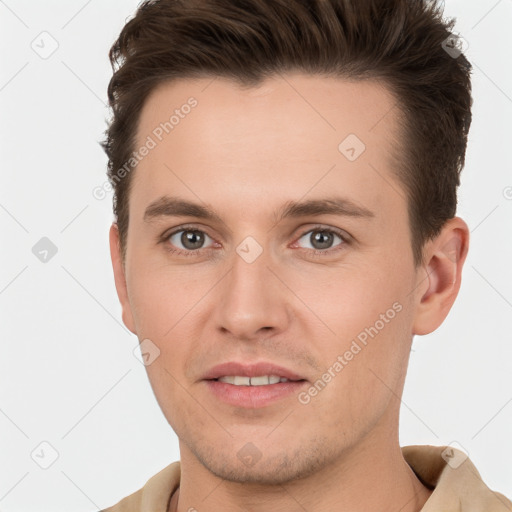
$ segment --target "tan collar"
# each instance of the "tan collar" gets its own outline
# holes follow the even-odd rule
[[[452,453],[447,446],[414,445],[402,447],[402,454],[420,481],[430,489],[434,489],[421,512],[512,512],[512,502],[501,494],[490,490],[482,480],[474,465],[464,453],[454,448]],[[166,512],[172,494],[180,485],[180,461],[172,463],[151,478],[142,489],[140,512]]]

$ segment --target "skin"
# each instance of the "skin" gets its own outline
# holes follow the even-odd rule
[[[448,221],[439,236],[426,244],[424,264],[414,267],[405,191],[392,172],[391,145],[399,136],[394,97],[383,84],[292,73],[268,79],[258,87],[242,88],[225,78],[182,80],[158,86],[144,105],[137,134],[138,145],[192,95],[199,103],[138,165],[133,175],[125,262],[121,260],[117,225],[110,230],[112,262],[125,325],[142,340],[149,338],[160,350],[160,356],[146,367],[152,388],[163,413],[179,438],[182,481],[170,510],[247,511],[281,511],[370,510],[411,512],[420,510],[432,492],[420,483],[402,456],[398,436],[399,410],[413,335],[430,333],[442,323],[457,296],[469,238],[468,226],[458,216]],[[306,405],[295,395],[258,409],[239,408],[217,401],[200,377],[220,362],[269,360],[289,368],[313,383],[351,346],[352,341],[398,301],[402,308],[354,358]],[[335,193],[373,212],[371,218],[326,214],[276,220],[274,214],[289,200],[323,199]],[[220,216],[220,222],[190,217],[163,216],[144,221],[146,207],[165,194],[209,206]],[[163,235],[185,224],[206,233],[202,252],[184,245],[179,234],[161,242]],[[348,134],[356,134],[367,149],[352,163],[337,148]],[[247,263],[235,249],[249,235],[264,249],[255,262]],[[349,234],[348,243],[334,235],[330,246],[320,246],[310,236],[329,227]],[[250,441],[262,456],[249,468],[236,455]],[[184,257],[168,251],[171,247],[192,253]]]

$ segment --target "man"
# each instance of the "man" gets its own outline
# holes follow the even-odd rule
[[[113,116],[104,146],[109,158],[109,178],[114,188],[116,221],[110,231],[113,268],[125,325],[138,337],[152,388],[164,415],[179,438],[180,458],[149,480],[145,486],[107,511],[339,511],[512,511],[512,502],[488,488],[464,452],[449,446],[398,446],[398,424],[400,403],[413,336],[431,333],[443,322],[457,296],[470,236],[466,222],[455,216],[456,196],[471,119],[470,67],[435,2],[400,0],[186,0],[144,1],[110,51],[115,72],[108,89]]]

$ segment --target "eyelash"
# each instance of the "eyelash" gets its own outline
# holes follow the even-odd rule
[[[332,255],[332,254],[344,249],[344,247],[350,243],[348,236],[342,232],[332,228],[325,228],[321,226],[317,226],[304,231],[297,239],[297,240],[301,239],[304,235],[315,231],[337,235],[342,241],[339,245],[325,250],[311,249],[305,249],[311,256],[320,258]],[[177,248],[172,248],[168,242],[171,237],[177,233],[184,231],[195,231],[205,234],[213,239],[208,233],[193,226],[189,226],[185,225],[178,228],[169,233],[164,233],[159,241],[164,244],[166,250],[172,254],[180,256],[196,256],[205,252],[215,250],[212,248],[202,248],[194,250],[184,250]]]

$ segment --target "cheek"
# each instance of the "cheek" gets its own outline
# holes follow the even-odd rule
[[[216,422],[211,422],[211,416],[194,397],[195,390],[189,390],[189,384],[184,378],[181,372],[183,357],[178,347],[166,346],[159,357],[150,365],[146,369],[151,387],[161,410],[168,422],[178,435],[186,437],[191,425],[194,425],[194,430],[201,432],[203,428],[207,428],[211,431]]]
[[[197,275],[189,268],[180,269],[165,267],[144,268],[141,264],[138,268],[141,272],[133,274],[129,284],[130,302],[139,340],[148,339],[158,347],[159,355],[152,364],[146,366],[147,373],[161,407],[168,407],[174,400],[163,400],[176,390],[179,396],[180,384],[187,386],[185,371],[190,361],[195,359],[200,355],[197,350],[197,340],[201,340],[201,332],[205,324],[204,310],[205,298],[211,289],[211,284],[206,275]]]
[[[172,335],[172,331],[179,328],[182,323],[189,323],[202,298],[206,295],[211,287],[210,278],[204,273],[187,267],[175,268],[168,266],[155,267],[151,268],[135,264],[137,271],[132,274],[128,284],[128,292],[138,335],[150,338],[162,339]]]
[[[397,274],[384,272],[379,275],[368,268],[364,273],[349,272],[324,280],[320,279],[315,286],[303,281],[299,296],[309,296],[312,309],[321,320],[320,329],[315,335],[316,339],[308,348],[322,363],[325,373],[318,375],[320,389],[327,381],[325,403],[331,400],[341,405],[342,409],[362,412],[373,403],[385,401],[390,398],[390,387],[396,394],[400,394],[400,380],[405,370],[411,342],[410,328],[412,315],[410,291],[402,276],[400,281],[395,278]],[[303,318],[304,323],[313,318],[310,313]]]
[[[387,270],[380,261],[380,266],[374,265],[366,265],[359,268],[349,267],[332,268],[327,271],[320,269],[314,273],[303,276],[288,274],[287,280],[294,283],[294,291],[303,303],[301,308],[307,316],[312,318],[317,317],[326,329],[342,343],[351,339],[361,332],[378,322],[377,328],[382,331],[382,321],[387,326],[400,316],[398,310],[402,310],[406,286],[395,278],[396,274]],[[299,308],[299,302],[294,302]],[[385,319],[380,320],[383,314]]]
[[[312,385],[301,398],[300,404],[304,404],[304,413],[327,427],[333,432],[349,438],[357,432],[365,432],[380,419],[390,405],[394,408],[398,407],[407,365],[407,359],[410,345],[407,341],[407,312],[403,309],[388,322],[369,320],[365,323],[366,313],[360,313],[357,322],[347,311],[347,316],[339,317],[338,326],[343,335],[320,350],[325,371],[318,375]],[[354,336],[345,335],[345,327],[349,324]]]

